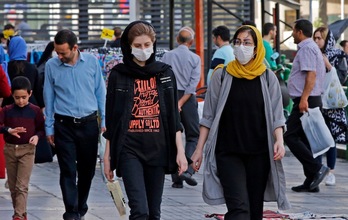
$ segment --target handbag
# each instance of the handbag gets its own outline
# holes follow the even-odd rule
[[[52,162],[53,160],[53,153],[51,145],[50,145],[45,137],[41,137],[43,138],[40,138],[36,147],[34,164],[35,163],[41,163]]]
[[[126,214],[126,208],[125,201],[121,187],[119,183],[119,181],[115,180],[117,181],[109,182],[106,184],[108,189],[110,192],[112,198],[121,217],[122,216]]]
[[[330,109],[343,108],[348,105],[348,101],[344,91],[340,83],[337,73],[336,69],[333,66],[330,71],[325,74],[325,78],[323,87],[324,91],[322,95],[323,108],[326,109]]]
[[[347,60],[346,56],[343,55],[338,57],[338,61],[336,62],[335,69],[336,67],[338,77],[340,81],[341,85],[345,85],[346,81],[347,81],[348,73],[348,67]]]
[[[329,129],[326,124],[322,114],[318,106],[315,108],[309,108],[308,111],[303,114],[300,118],[302,126],[302,127],[310,145],[313,156],[315,158],[329,150],[330,147],[334,147],[335,143]]]

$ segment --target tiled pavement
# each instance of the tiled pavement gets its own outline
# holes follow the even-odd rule
[[[336,186],[326,186],[322,182],[319,193],[298,193],[292,192],[290,187],[301,184],[304,178],[302,168],[296,158],[291,155],[291,153],[287,153],[287,155],[283,160],[287,183],[287,195],[292,205],[292,209],[281,212],[293,215],[297,214],[308,213],[320,214],[324,216],[341,215],[348,216],[348,162],[344,159],[337,159],[337,163],[335,173],[337,182]],[[28,220],[59,220],[64,212],[64,208],[61,194],[59,186],[59,170],[57,162],[42,164],[35,165],[31,180],[30,186],[28,206]],[[185,185],[183,189],[175,189],[171,187],[171,180],[170,175],[166,176],[162,206],[162,220],[200,220],[205,219],[204,214],[211,213],[224,213],[226,209],[224,205],[216,206],[210,206],[204,203],[201,196],[202,186],[202,177],[201,173],[196,173],[195,177],[199,183],[196,187]],[[108,191],[103,181],[101,175],[100,167],[96,167],[96,175],[94,179],[89,199],[89,210],[85,218],[87,220],[115,220],[128,219],[127,215],[120,218]],[[0,180],[0,220],[11,220],[12,210],[12,206],[9,191],[4,188],[4,180]],[[265,209],[270,210],[277,211],[276,203],[265,203]]]

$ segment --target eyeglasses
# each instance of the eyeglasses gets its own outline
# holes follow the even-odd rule
[[[242,44],[244,46],[254,46],[254,42],[253,44],[252,42],[247,40],[248,41],[243,41],[242,43],[242,41],[238,39],[234,39],[232,42],[234,46],[240,46]]]

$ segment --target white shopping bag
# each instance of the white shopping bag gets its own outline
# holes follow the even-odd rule
[[[310,145],[313,155],[314,158],[324,153],[329,150],[330,147],[334,147],[335,143],[333,138],[328,127],[327,126],[320,110],[319,107],[315,107],[317,108],[309,108],[307,113],[306,111],[301,118],[300,118],[303,129],[306,136]]]
[[[332,68],[329,72],[325,74],[325,78],[323,87],[324,89],[322,96],[323,109],[332,109],[343,108],[347,106],[348,105],[348,101],[345,93],[342,87],[335,68],[333,66]]]
[[[126,208],[125,201],[121,187],[118,181],[117,180],[113,182],[107,182],[107,187],[110,192],[117,209],[121,217],[122,216],[126,214]]]

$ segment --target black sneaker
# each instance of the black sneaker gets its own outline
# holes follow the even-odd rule
[[[319,186],[319,185],[321,182],[329,172],[330,169],[327,167],[323,165],[322,165],[321,169],[317,172],[312,182],[309,187],[309,188],[313,190],[314,189]]]
[[[172,187],[175,188],[183,188],[183,183],[181,182],[173,182]]]
[[[316,193],[320,191],[319,187],[318,186],[311,190],[309,187],[310,186],[306,186],[302,184],[303,185],[296,186],[291,188],[293,191],[298,192],[309,192]]]
[[[190,173],[186,172],[185,172],[179,176],[180,179],[184,181],[189,185],[192,186],[196,186],[198,184],[196,180],[194,179]]]

